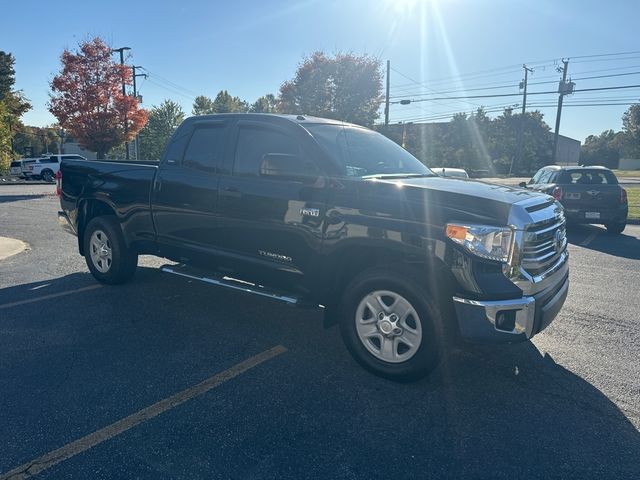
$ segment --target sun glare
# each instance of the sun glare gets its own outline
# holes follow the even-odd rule
[[[391,9],[397,14],[409,14],[414,12],[417,7],[423,4],[428,3],[433,3],[437,0],[385,0],[387,5]]]

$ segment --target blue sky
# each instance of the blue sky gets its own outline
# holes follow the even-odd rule
[[[640,84],[640,53],[597,57],[591,55],[638,51],[637,21],[640,16],[639,0],[596,1],[588,0],[352,0],[248,1],[122,1],[102,2],[60,0],[53,2],[24,0],[9,2],[3,6],[4,17],[16,21],[4,22],[0,31],[0,48],[16,56],[17,85],[33,103],[33,109],[22,118],[26,124],[45,125],[56,121],[47,110],[49,82],[59,69],[59,56],[64,48],[75,48],[79,41],[100,35],[115,47],[131,46],[134,64],[144,66],[150,73],[148,80],[139,80],[145,108],[158,104],[167,97],[179,102],[189,114],[194,95],[203,94],[213,97],[222,88],[251,102],[264,93],[277,93],[280,83],[292,77],[302,57],[314,51],[367,53],[391,63],[391,98],[438,98],[442,100],[391,106],[391,121],[437,121],[456,111],[469,111],[482,104],[490,110],[509,104],[520,104],[521,97],[450,99],[455,96],[499,94],[518,94],[523,62],[534,67],[529,92],[556,90],[559,77],[554,65],[563,57],[570,57],[569,73],[575,80],[577,89]],[[566,98],[560,133],[582,140],[587,134],[621,128],[621,117],[629,103],[640,100],[640,88],[599,92],[580,92]],[[540,105],[548,124],[554,126],[556,94],[530,95],[528,105]],[[568,106],[573,103],[627,103],[614,106]],[[620,75],[615,77],[583,79],[603,75]]]

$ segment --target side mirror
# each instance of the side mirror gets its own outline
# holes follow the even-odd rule
[[[260,164],[260,176],[281,180],[299,181],[306,183],[312,183],[318,178],[317,169],[313,163],[304,160],[297,155],[287,154],[274,154],[264,154]]]
[[[523,188],[527,188],[527,183],[525,182],[521,182],[517,185],[519,185],[519,187]]]

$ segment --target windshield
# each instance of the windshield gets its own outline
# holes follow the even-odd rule
[[[357,127],[332,124],[314,124],[305,126],[323,148],[340,167],[343,175],[352,177],[411,176],[434,176],[433,172],[407,151],[388,138],[376,132],[366,129]]]

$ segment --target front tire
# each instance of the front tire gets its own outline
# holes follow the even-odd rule
[[[616,222],[614,223],[610,223],[605,225],[606,228],[609,234],[621,234],[624,230],[626,227],[626,222]]]
[[[342,303],[340,327],[344,343],[356,361],[367,370],[379,376],[401,382],[413,381],[428,375],[438,364],[445,347],[446,339],[442,325],[442,315],[437,303],[427,289],[414,278],[388,268],[374,268],[359,275],[350,283],[345,292]]]
[[[137,266],[138,256],[127,246],[118,221],[114,215],[95,217],[88,224],[84,233],[84,252],[87,265],[95,279],[102,283],[109,284],[121,284],[129,280],[134,274]]]

